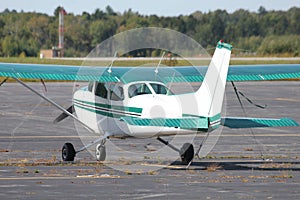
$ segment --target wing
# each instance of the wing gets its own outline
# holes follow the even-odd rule
[[[111,82],[121,82],[127,83],[135,81],[147,81],[154,80],[164,82],[168,82],[172,81],[174,77],[187,77],[185,81],[198,82],[203,80],[203,76],[199,74],[199,70],[203,72],[200,74],[205,74],[206,67],[200,67],[196,68],[191,66],[177,67],[165,67],[159,68],[158,73],[155,73],[156,67],[113,67],[111,73],[108,72],[108,67],[101,66],[97,67],[81,66],[54,65],[42,64],[29,64],[7,63],[0,63],[0,76],[6,77],[10,77],[28,79],[34,79],[55,80],[62,81],[60,80],[73,81],[88,81]]]
[[[57,80],[76,81],[74,80],[83,81],[91,81],[112,82],[117,82],[118,78],[112,75],[107,72],[106,67],[88,67],[76,66],[56,65],[34,64],[26,64],[4,63],[0,63],[0,76],[7,77],[21,78],[28,79],[36,79],[53,80]]]
[[[196,67],[192,66],[168,67],[161,67],[158,69],[158,73],[155,73],[156,67],[113,67],[110,74],[107,67],[70,66],[62,65],[29,64],[0,63],[0,76],[7,77],[34,79],[55,80],[80,81],[118,82],[122,81],[122,82],[127,83],[135,81],[141,81],[154,80],[166,83],[171,82],[202,82],[207,68],[206,66],[200,66]],[[275,65],[248,65],[230,66],[228,74],[227,81],[247,81],[270,80],[275,80],[295,78],[300,78],[300,64],[277,64]]]
[[[277,64],[273,65],[247,65],[231,66],[229,69],[227,81],[245,81],[274,80],[287,79],[296,78],[296,79],[300,78],[300,64]]]
[[[272,64],[270,65],[234,65],[230,66],[228,72],[227,81],[260,81],[273,80],[290,79],[294,78],[295,79],[300,79],[300,64]],[[193,74],[193,72],[188,70],[188,66],[181,69],[178,67],[180,69],[177,69],[178,73],[184,76],[167,77],[165,78],[166,82],[201,82],[204,76],[200,75],[206,73],[204,67],[194,67],[198,72]]]

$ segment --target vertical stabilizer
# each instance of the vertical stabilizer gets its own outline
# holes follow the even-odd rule
[[[202,84],[198,91],[195,94],[198,101],[198,110],[200,116],[204,116],[212,118],[219,118],[221,112],[225,89],[226,82],[229,64],[231,51],[232,47],[231,45],[223,42],[224,41],[219,41],[209,66]]]

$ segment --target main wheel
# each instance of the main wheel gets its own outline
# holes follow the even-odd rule
[[[106,157],[106,150],[105,145],[101,144],[98,144],[96,147],[96,157],[97,161],[104,161]]]
[[[192,144],[188,143],[184,143],[181,149],[180,150],[180,156],[183,164],[187,165],[188,164],[191,162],[194,156],[194,148]]]
[[[62,160],[65,161],[74,161],[74,160],[76,153],[74,147],[71,143],[66,143],[63,145],[62,152]]]

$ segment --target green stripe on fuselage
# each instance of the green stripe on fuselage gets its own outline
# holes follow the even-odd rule
[[[113,113],[108,111],[109,112],[96,110],[95,109],[87,108],[83,106],[77,105],[75,104],[74,106],[88,111],[93,112],[97,114],[99,114],[105,116],[114,118],[118,118],[126,116],[127,115],[122,115]]]
[[[124,111],[137,113],[141,114],[143,109],[142,108],[132,107],[121,106],[105,104],[91,102],[79,100],[78,99],[74,99],[74,100],[79,102],[82,103],[98,107],[109,109],[114,109],[120,111]]]

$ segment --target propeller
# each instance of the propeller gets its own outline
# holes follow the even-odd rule
[[[63,120],[68,117],[68,115],[64,113],[60,114],[53,122],[55,124]],[[69,113],[73,114],[74,112],[74,105],[72,105],[67,109],[66,109]]]

